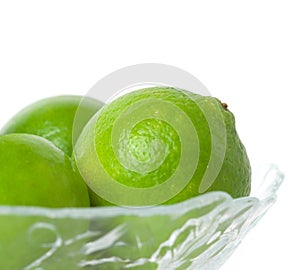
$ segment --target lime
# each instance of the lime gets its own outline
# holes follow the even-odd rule
[[[103,103],[92,98],[77,96],[57,96],[55,97],[45,98],[30,105],[22,110],[9,121],[0,132],[2,134],[19,133],[34,134],[45,138],[51,141],[59,148],[64,151],[67,155],[71,156],[73,150],[72,139],[77,139],[82,129],[88,121],[103,105]],[[72,138],[74,120],[78,109],[79,109],[78,116],[74,132],[74,137]]]
[[[246,151],[236,132],[234,116],[218,99],[199,95],[183,90],[165,87],[155,87],[135,91],[124,95],[116,99],[102,108],[89,122],[83,131],[75,147],[75,157],[78,168],[84,179],[93,192],[92,199],[94,204],[110,204],[140,206],[179,202],[198,195],[205,192],[218,190],[227,192],[233,197],[247,196],[250,191],[251,170]]]
[[[89,198],[87,188],[81,177],[73,171],[73,169],[70,158],[66,155],[52,143],[45,139],[36,135],[24,134],[9,134],[0,137],[0,205],[16,205],[33,206],[56,207],[85,207],[89,206]]]

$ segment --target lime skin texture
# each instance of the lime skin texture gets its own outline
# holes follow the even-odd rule
[[[21,133],[32,134],[40,136],[54,143],[54,144],[68,155],[71,156],[72,154],[74,144],[81,131],[90,118],[103,106],[103,103],[95,99],[79,96],[65,95],[67,96],[58,96],[46,98],[36,102],[28,106],[19,112],[1,129],[0,134]],[[77,115],[76,126],[74,126],[74,120]]]
[[[222,102],[214,97],[198,95],[187,91],[168,87],[154,87],[139,90],[126,94],[105,105],[87,124],[77,142],[74,153],[78,168],[84,179],[92,191],[91,198],[93,205],[117,205],[140,206],[160,204],[173,204],[197,196],[202,193],[212,191],[225,191],[235,198],[249,195],[251,187],[251,167],[246,151],[236,131],[234,116]],[[175,174],[178,181],[174,184],[168,182]],[[143,191],[157,188],[157,193],[147,193]]]
[[[29,134],[9,134],[0,136],[0,205],[15,205],[30,206],[53,207],[88,207],[90,204],[88,192],[86,185],[80,176],[74,172],[70,158],[52,143],[41,137]]]

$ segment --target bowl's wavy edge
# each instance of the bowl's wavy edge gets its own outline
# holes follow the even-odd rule
[[[261,204],[270,206],[275,202],[277,197],[276,193],[283,180],[284,176],[283,174],[275,164],[269,164],[265,172],[264,179],[259,188],[260,189],[254,192],[258,194],[258,196],[250,196],[233,199],[228,193],[220,191],[209,192],[176,204],[170,205],[161,205],[152,207],[134,208],[114,206],[109,206],[89,208],[52,208],[23,206],[0,206],[0,215],[37,216],[45,216],[49,218],[82,218],[87,219],[91,218],[110,217],[115,216],[120,214],[125,215],[149,216],[153,215],[172,214],[176,213],[179,215],[193,209],[201,207],[208,202],[217,201],[243,203],[249,200],[257,200]]]
[[[105,207],[91,208],[62,208],[58,209],[37,207],[5,206],[0,206],[0,216],[11,216],[32,217],[30,216],[44,217],[52,219],[63,219],[67,218],[74,219],[98,219],[110,217],[116,217],[120,215],[127,216],[146,217],[154,215],[168,215],[173,217],[178,217],[192,210],[200,209],[206,205],[215,204],[215,207],[208,214],[212,216],[216,216],[224,211],[225,215],[229,212],[233,219],[231,224],[222,235],[218,235],[217,248],[221,250],[216,253],[213,249],[214,245],[202,254],[198,259],[194,261],[190,269],[194,269],[193,266],[201,264],[201,269],[206,270],[219,269],[232,254],[241,242],[245,235],[251,230],[267,211],[275,202],[277,198],[277,191],[284,178],[283,174],[276,165],[272,164],[263,171],[264,175],[263,180],[257,191],[258,196],[251,196],[234,199],[228,194],[224,192],[210,192],[177,204],[162,206],[148,207],[146,212],[144,208]],[[39,265],[52,254],[48,253],[28,266]],[[222,223],[222,220],[217,219],[217,223]],[[217,236],[219,231],[213,231]],[[147,260],[151,261],[151,258]]]

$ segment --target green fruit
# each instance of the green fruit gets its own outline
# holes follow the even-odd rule
[[[0,205],[16,205],[33,206],[56,207],[85,207],[89,206],[89,198],[86,185],[80,176],[73,171],[72,165],[69,157],[67,156],[53,144],[45,139],[34,135],[24,134],[8,134],[0,137]]]
[[[59,148],[64,151],[67,155],[71,156],[73,149],[72,139],[75,142],[81,131],[90,118],[103,106],[103,103],[91,98],[76,96],[59,96],[55,97],[52,97],[41,100],[23,109],[9,121],[1,131],[0,134],[20,133],[33,134],[43,137],[51,141]],[[77,116],[75,129],[73,134],[74,117]]]
[[[219,190],[227,192],[234,197],[248,196],[250,191],[251,171],[249,162],[245,149],[236,133],[234,116],[217,98],[201,96],[187,91],[171,88],[157,87],[135,91],[120,97],[104,107],[93,118],[84,129],[75,147],[75,157],[78,168],[84,179],[93,192],[91,197],[94,204],[111,204],[139,206],[166,203],[176,203],[209,191]]]

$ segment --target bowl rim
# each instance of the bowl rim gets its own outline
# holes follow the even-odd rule
[[[55,208],[32,206],[22,206],[0,205],[0,217],[8,215],[23,216],[45,216],[51,218],[97,218],[112,217],[118,215],[134,215],[144,217],[156,215],[175,215],[173,214],[180,215],[194,209],[201,208],[206,205],[211,203],[224,204],[239,204],[237,205],[250,204],[256,205],[263,204],[266,200],[270,203],[275,202],[277,197],[276,193],[284,178],[284,174],[279,169],[277,165],[273,164],[264,164],[263,169],[265,172],[263,181],[259,188],[264,190],[257,190],[264,196],[254,196],[252,195],[238,198],[234,198],[224,191],[214,191],[205,193],[178,203],[167,205],[163,205],[136,207],[114,206],[84,207],[76,207]],[[271,175],[271,179],[267,179],[267,175]]]

